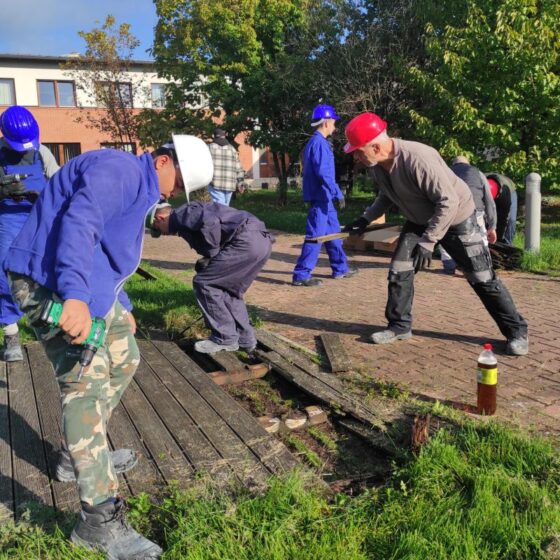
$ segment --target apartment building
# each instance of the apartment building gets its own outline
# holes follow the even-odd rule
[[[103,112],[104,108],[99,106],[91,92],[87,92],[77,87],[73,75],[60,67],[72,56],[47,56],[0,54],[0,114],[5,107],[15,104],[23,105],[33,113],[39,124],[41,133],[41,142],[49,147],[60,165],[83,152],[106,147],[119,147],[138,154],[142,150],[136,138],[132,143],[118,144],[111,137],[92,127],[84,116],[84,111]],[[134,113],[146,108],[158,109],[165,105],[165,81],[158,76],[151,61],[134,61],[129,72],[123,80],[117,84],[104,83],[102,87],[118,88],[123,98],[129,100],[130,110]],[[257,185],[274,177],[274,169],[267,151],[254,149],[244,143],[241,135],[235,139],[241,144],[239,150],[241,163],[249,179]]]

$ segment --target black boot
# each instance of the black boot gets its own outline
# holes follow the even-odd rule
[[[125,506],[122,500],[117,498],[95,506],[82,503],[82,509],[80,518],[69,539],[77,545],[93,550],[99,550],[105,553],[108,560],[149,560],[161,558],[162,550],[159,546],[144,537],[133,529],[126,520]]]

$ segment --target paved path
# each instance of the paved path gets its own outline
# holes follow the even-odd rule
[[[386,282],[389,258],[363,253],[350,254],[350,260],[360,268],[360,273],[351,279],[331,280],[327,257],[323,252],[315,275],[326,280],[317,289],[290,286],[292,270],[300,249],[301,236],[277,235],[272,256],[248,293],[247,302],[254,306],[270,328],[312,349],[316,349],[317,335],[323,332],[339,332],[355,367],[366,376],[398,384],[409,391],[440,400],[472,404],[476,403],[476,360],[484,342],[494,343],[499,363],[499,416],[545,432],[560,433],[560,279],[522,273],[501,273],[501,277],[510,290],[520,311],[528,319],[530,330],[530,354],[525,357],[511,357],[504,354],[505,344],[499,331],[461,274],[451,277],[442,273],[439,261],[434,262],[435,270],[417,275],[415,289],[413,338],[409,341],[377,347],[367,341],[371,332],[385,327],[384,310],[387,292]],[[198,258],[180,238],[146,238],[143,258],[184,279],[184,272]]]

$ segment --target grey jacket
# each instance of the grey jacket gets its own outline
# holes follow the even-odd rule
[[[429,250],[433,250],[437,242],[443,238],[450,226],[460,224],[475,212],[475,207],[470,189],[461,179],[454,174],[437,151],[429,146],[416,142],[394,139],[394,159],[389,172],[379,165],[371,166],[368,171],[378,187],[378,195],[374,202],[364,213],[364,217],[370,221],[378,218],[385,213],[392,204],[396,204],[406,219],[414,223],[427,226],[420,243]]]

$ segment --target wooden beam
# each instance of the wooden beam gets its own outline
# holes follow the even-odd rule
[[[140,266],[134,271],[144,279],[152,281],[153,280],[157,280],[157,277],[151,273]]]
[[[309,238],[305,238],[303,242],[312,243],[321,243],[332,240],[339,239],[343,239],[349,237],[351,233],[342,231],[340,232]],[[398,224],[390,223],[384,223],[382,224],[370,224],[366,229],[364,233],[395,227]]]
[[[227,372],[223,371],[215,371],[208,374],[213,381],[218,385],[239,384],[249,380],[258,379],[264,377],[270,370],[270,366],[260,363],[262,364],[249,365],[243,368],[236,370],[232,370]]]
[[[339,335],[335,333],[322,333],[320,336],[322,342],[330,364],[332,373],[348,371],[351,370],[351,366],[350,359],[343,345]]]

